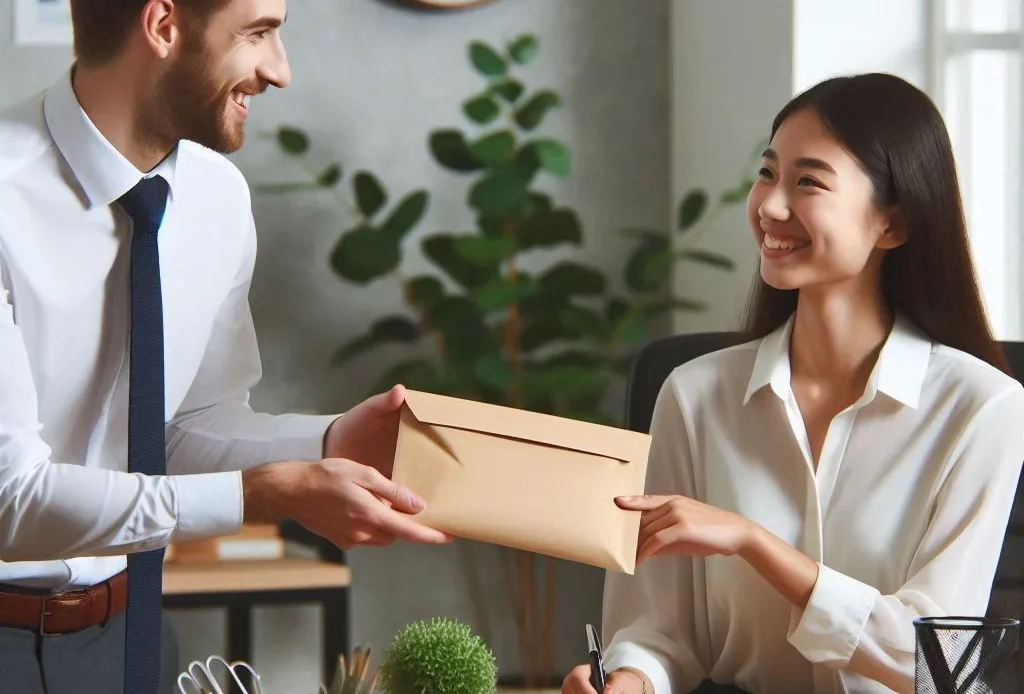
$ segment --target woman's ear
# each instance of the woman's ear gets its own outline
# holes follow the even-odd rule
[[[876,243],[876,247],[887,250],[895,248],[904,244],[907,239],[907,229],[905,221],[901,211],[897,208],[893,208],[885,213],[885,226]]]

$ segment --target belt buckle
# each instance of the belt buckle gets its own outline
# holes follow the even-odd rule
[[[47,632],[45,626],[46,617],[52,616],[52,612],[47,611],[47,601],[49,596],[42,596],[37,630],[40,636],[48,636],[57,635],[61,632]]]

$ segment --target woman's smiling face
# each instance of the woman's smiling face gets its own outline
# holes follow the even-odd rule
[[[779,127],[763,155],[760,172],[748,196],[747,213],[752,232],[760,247],[760,269],[762,277],[768,285],[782,290],[842,284],[860,276],[865,270],[878,277],[884,251],[902,244],[903,234],[893,233],[894,213],[877,207],[871,181],[859,164],[828,131],[813,111],[805,109],[792,113]]]

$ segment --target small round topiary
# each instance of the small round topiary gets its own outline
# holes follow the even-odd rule
[[[495,657],[486,643],[465,624],[444,618],[435,618],[427,622],[415,622],[400,630],[387,650],[380,668],[380,689],[387,694],[494,694],[497,682],[497,670]]]

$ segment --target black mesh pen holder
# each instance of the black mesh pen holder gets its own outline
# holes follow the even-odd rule
[[[1015,619],[1000,618],[951,617],[930,617],[915,620],[916,642],[915,694],[1020,694],[1014,660],[1018,647],[1020,621]]]

